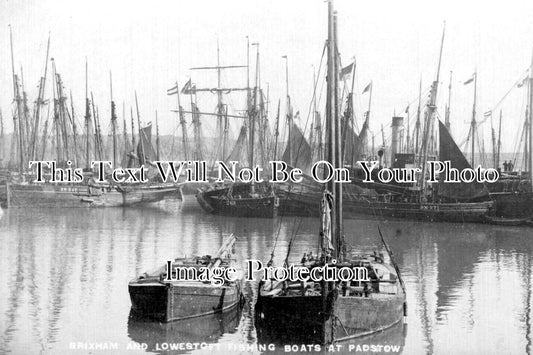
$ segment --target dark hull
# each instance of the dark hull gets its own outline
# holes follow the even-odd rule
[[[135,316],[167,322],[205,316],[223,312],[238,306],[240,301],[241,293],[240,286],[236,284],[218,287],[200,282],[185,282],[165,284],[156,282],[142,283],[131,281],[128,288],[132,305],[131,309]]]
[[[334,302],[328,300],[324,301],[321,296],[283,296],[279,297],[259,296],[256,305],[256,327],[260,341],[303,342],[311,342],[323,344],[366,336],[381,332],[403,322],[405,297],[403,292],[396,295],[374,295],[375,297],[338,296]],[[323,316],[332,312],[335,316]],[[326,312],[321,311],[326,308]]]
[[[490,217],[496,217],[510,219],[531,219],[533,216],[533,192],[513,191],[515,192],[501,192],[491,193],[490,195],[494,202],[494,207]]]
[[[256,217],[273,218],[277,213],[277,198],[271,193],[259,193],[254,196],[250,196],[250,185],[244,184],[234,185],[231,189],[231,196],[228,196],[229,188],[224,188],[200,191],[196,194],[196,198],[199,204],[206,212],[219,215],[239,217]]]
[[[422,221],[447,222],[473,222],[482,223],[486,221],[485,217],[489,212],[492,205],[492,201],[485,202],[465,203],[420,203],[398,202],[380,202],[370,198],[356,197],[344,194],[343,197],[343,214],[344,218],[354,218],[361,215],[368,215],[379,218],[395,218]],[[298,193],[286,192],[280,198],[280,214],[304,216],[313,216],[318,217],[320,209],[320,196],[314,193]]]
[[[8,207],[62,207],[66,208],[81,207],[122,207],[148,203],[158,202],[167,198],[181,198],[180,188],[176,186],[148,186],[130,187],[122,189],[118,189],[109,187],[98,187],[76,184],[62,184],[58,185],[46,184],[10,184],[7,188],[7,203]]]

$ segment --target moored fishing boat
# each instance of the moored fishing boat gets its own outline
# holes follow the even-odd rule
[[[302,262],[294,269],[302,269],[308,277],[302,280],[264,280],[260,281],[256,307],[256,325],[259,333],[289,332],[298,340],[302,339],[317,344],[327,344],[356,337],[366,336],[386,330],[402,322],[406,309],[406,301],[405,288],[398,268],[393,259],[392,255],[380,232],[381,240],[389,257],[380,252],[368,255],[362,254],[347,254],[343,226],[343,187],[337,177],[327,183],[322,195],[320,213],[320,231],[318,235],[319,250],[317,255],[304,255]],[[327,96],[326,126],[329,132],[327,142],[327,157],[334,167],[342,167],[341,141],[341,126],[338,111],[338,53],[336,37],[336,16],[334,16],[332,1],[328,1],[328,79]],[[327,268],[339,273],[338,277],[330,277]],[[339,277],[344,271],[351,271],[351,277]],[[288,261],[290,246],[283,267],[290,268]],[[274,250],[268,264],[273,265]]]
[[[234,183],[225,187],[211,187],[207,189],[198,191],[196,195],[197,201],[204,210],[209,213],[231,216],[242,217],[258,217],[271,218],[275,216],[278,204],[278,199],[271,188],[268,184],[262,184],[253,186],[254,190],[252,190],[252,185],[243,183]]]
[[[468,183],[464,182],[454,183],[445,182],[444,173],[440,175],[437,183],[428,183],[427,165],[429,158],[428,147],[434,122],[438,122],[439,146],[439,158],[441,162],[449,161],[451,168],[460,171],[472,168],[454,141],[445,125],[435,117],[440,61],[439,56],[439,67],[437,73],[437,79],[433,83],[430,97],[426,106],[424,125],[424,129],[420,151],[419,165],[421,172],[415,183],[366,183],[355,174],[355,180],[343,190],[343,201],[346,218],[354,218],[360,215],[368,215],[380,218],[397,218],[441,222],[487,222],[486,216],[490,213],[494,204],[484,183],[475,181]],[[280,185],[280,213],[319,216],[321,195],[320,185],[309,178],[300,186],[293,184]],[[356,149],[360,144],[356,144],[352,149]]]
[[[215,285],[209,282],[193,280],[177,280],[176,270],[172,270],[172,275],[167,275],[167,264],[153,272],[145,273],[130,281],[128,288],[132,305],[132,311],[135,315],[167,322],[211,315],[227,311],[238,306],[241,299],[241,289],[240,280],[234,281],[223,280],[223,285]],[[228,267],[235,262],[231,257],[232,250],[236,237],[232,234],[224,243],[213,257],[207,255],[200,257],[178,258],[173,261],[173,265],[196,269],[203,268],[211,269],[217,267]]]

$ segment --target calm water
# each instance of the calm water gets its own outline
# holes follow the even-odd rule
[[[184,342],[205,342],[219,345],[221,350],[245,354],[259,342],[253,324],[253,285],[245,285],[247,300],[243,311],[183,324],[162,324],[129,320],[130,302],[127,287],[128,281],[140,273],[162,265],[165,260],[184,255],[214,253],[227,233],[235,233],[238,237],[236,249],[238,259],[258,258],[268,261],[276,235],[280,231],[276,260],[284,259],[290,236],[297,233],[291,260],[297,263],[303,253],[315,248],[319,221],[312,219],[278,218],[273,220],[228,218],[207,215],[197,207],[192,197],[186,195],[186,201],[169,203],[147,208],[129,209],[4,210],[0,218],[0,352],[19,354],[44,353],[72,353],[70,343],[116,343],[120,349],[112,351],[81,349],[73,353],[125,353],[127,346],[146,344],[147,350],[132,350],[131,353],[158,352],[156,344]],[[519,354],[531,352],[531,316],[533,229],[477,225],[437,224],[389,221],[379,223],[394,252],[406,282],[409,309],[406,329],[395,329],[378,337],[359,341],[360,344],[398,344],[403,354]],[[368,219],[346,221],[347,241],[361,250],[372,250],[379,245],[376,222]],[[283,352],[283,347],[277,346],[277,352]],[[206,350],[192,353],[213,353]]]

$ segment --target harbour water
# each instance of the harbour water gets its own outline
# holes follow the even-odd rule
[[[249,259],[268,260],[278,234],[275,260],[279,263],[284,259],[291,235],[296,235],[289,261],[298,262],[304,253],[316,249],[319,219],[278,217],[269,219],[219,217],[202,212],[192,196],[186,196],[184,202],[166,202],[145,208],[71,209],[9,209],[0,214],[0,353],[24,354],[41,353],[213,353],[208,349],[167,351],[172,344],[204,342],[223,352],[239,353],[284,352],[284,344],[275,344],[263,352],[253,322],[254,284],[244,284],[246,300],[242,311],[184,323],[164,324],[130,319],[129,280],[178,256],[213,254],[226,234],[237,234],[236,253],[239,262]],[[352,343],[371,345],[397,345],[403,354],[512,354],[531,353],[531,328],[533,229],[526,227],[504,227],[476,224],[421,223],[402,221],[381,221],[366,217],[345,221],[346,241],[356,249],[370,251],[379,246],[378,223],[393,250],[406,284],[408,307],[407,326]],[[96,346],[108,348],[99,351]]]

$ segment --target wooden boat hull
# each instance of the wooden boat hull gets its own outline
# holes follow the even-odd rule
[[[234,185],[231,196],[227,195],[228,188],[215,189],[197,192],[196,197],[199,204],[206,212],[219,215],[239,217],[257,217],[272,218],[277,215],[278,199],[274,194],[263,195],[262,193],[252,197],[248,196],[249,192],[250,186],[245,183],[240,185]]]
[[[157,282],[140,283],[135,280],[129,283],[129,292],[132,305],[132,312],[141,317],[167,322],[211,315],[229,310],[239,305],[241,297],[240,285],[236,283],[219,287],[200,282],[161,283]]]
[[[167,199],[182,199],[181,191],[179,187],[175,186],[140,186],[140,187],[121,189],[118,191],[112,191],[100,195],[90,204],[95,207],[124,207],[157,202]]]
[[[9,184],[7,187],[7,206],[11,208],[14,207],[62,207],[66,208],[81,207],[123,207],[141,204],[157,202],[172,196],[181,196],[179,187],[175,186],[149,186],[123,189],[120,191],[112,187],[98,187],[76,184],[60,184],[56,185],[48,184]]]
[[[259,295],[256,304],[256,327],[261,341],[267,341],[275,339],[282,341],[300,342],[305,341],[325,344],[337,341],[366,336],[385,330],[403,322],[405,298],[405,294],[401,292],[394,295],[388,295],[376,294],[369,297],[349,296],[331,296],[337,299],[333,302],[326,300],[325,313],[330,315],[324,315],[324,301],[322,296],[280,296],[276,297]]]
[[[514,219],[533,218],[533,192],[529,191],[512,191],[510,192],[495,192],[490,194],[490,196],[494,201],[494,207],[491,216],[494,217],[500,217]]]
[[[447,222],[472,222],[481,223],[486,222],[485,216],[488,214],[493,204],[493,201],[468,203],[420,203],[398,202],[380,202],[370,198],[358,197],[343,195],[343,206],[344,218],[354,218],[360,215],[369,215],[380,218],[395,218],[422,221]],[[286,191],[280,198],[280,214],[296,215],[301,216],[319,216],[320,208],[320,196],[316,194],[295,193]]]

